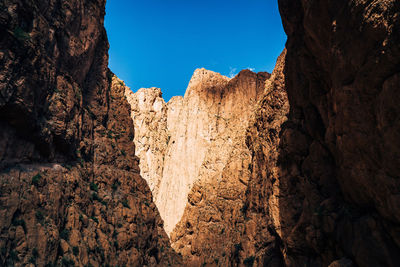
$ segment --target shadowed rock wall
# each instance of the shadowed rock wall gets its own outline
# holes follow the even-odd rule
[[[125,86],[108,69],[108,42],[103,24],[105,1],[73,0],[28,1],[6,0],[0,3],[0,190],[0,266],[25,266],[32,264],[39,266],[90,266],[119,265],[134,266],[179,265],[179,258],[171,248],[157,209],[152,201],[151,193],[146,183],[139,175],[138,160],[134,153],[132,142],[134,135],[129,106],[125,98]]]
[[[261,207],[270,206],[269,214],[271,230],[278,237],[285,264],[289,266],[326,266],[334,260],[349,258],[356,266],[398,266],[400,252],[399,225],[400,129],[398,95],[400,84],[400,3],[395,1],[293,1],[280,0],[279,5],[288,39],[284,75],[290,106],[289,120],[281,127],[278,166],[278,180],[274,175],[266,173],[260,186],[268,190],[266,202]],[[269,201],[276,199],[273,211]]]

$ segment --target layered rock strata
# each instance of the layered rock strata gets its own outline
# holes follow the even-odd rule
[[[134,135],[129,106],[124,96],[125,86],[108,70],[107,39],[103,24],[105,1],[29,1],[8,0],[0,2],[0,63],[0,192],[0,266],[74,266],[135,266],[180,265],[180,260],[171,248],[160,217],[151,197],[151,193],[145,181],[139,175],[138,160],[134,153],[132,142]]]

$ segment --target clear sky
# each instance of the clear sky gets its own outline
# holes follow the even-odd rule
[[[109,68],[134,91],[144,87],[158,87],[162,89],[164,99],[168,100],[175,95],[183,95],[194,70],[201,67],[229,76],[233,75],[243,69],[248,68],[257,72],[262,71],[272,72],[277,57],[283,49],[286,40],[286,36],[283,30],[276,0],[107,0],[105,24],[110,44],[109,57]]]

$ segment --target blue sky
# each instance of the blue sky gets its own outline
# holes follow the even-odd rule
[[[204,0],[200,1],[188,0],[107,0],[105,24],[110,44],[109,56],[109,68],[134,91],[144,87],[158,87],[162,89],[164,99],[168,100],[175,95],[183,95],[194,70],[201,67],[229,76],[235,74],[244,68],[250,68],[257,72],[262,71],[272,72],[277,57],[284,47],[286,36],[283,30],[276,0]]]

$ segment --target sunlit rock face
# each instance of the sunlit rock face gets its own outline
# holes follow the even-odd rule
[[[167,148],[168,137],[167,118],[167,106],[162,97],[160,88],[155,88],[141,89],[135,94],[127,87],[125,92],[127,99],[131,106],[131,115],[134,123],[135,133],[134,141],[135,145],[135,153],[140,158],[139,165],[142,176],[148,183],[153,195],[153,199],[156,199],[158,194],[160,183],[163,171],[164,156]]]
[[[239,142],[237,137],[241,136],[244,143],[244,135],[250,114],[262,91],[269,74],[265,73],[256,74],[247,70],[241,72],[235,78],[231,79],[214,72],[203,69],[197,69],[194,73],[184,97],[173,97],[167,104],[162,100],[160,90],[155,88],[141,89],[135,93],[127,92],[127,98],[131,105],[132,115],[136,131],[135,139],[136,151],[140,158],[141,173],[147,180],[153,192],[153,196],[164,222],[167,233],[171,232],[181,217],[187,204],[188,194],[195,182],[204,179],[221,180],[221,174],[229,159],[232,150]]]

